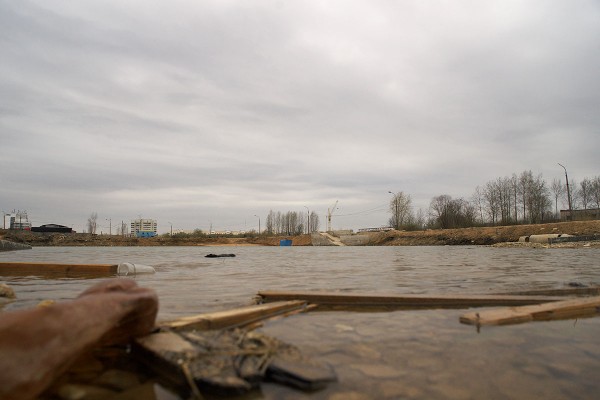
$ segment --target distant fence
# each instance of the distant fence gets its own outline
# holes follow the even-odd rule
[[[358,232],[377,232],[390,231],[394,229],[391,227],[379,227],[377,228],[362,228],[358,229]]]

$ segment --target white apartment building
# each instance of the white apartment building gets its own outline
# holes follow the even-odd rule
[[[132,236],[137,236],[139,232],[152,232],[157,235],[157,221],[153,219],[137,219],[135,220],[131,220],[131,227],[130,232]]]

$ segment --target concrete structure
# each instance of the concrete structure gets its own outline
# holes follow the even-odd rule
[[[130,231],[132,236],[141,237],[148,237],[157,235],[157,221],[153,219],[137,219],[131,221],[131,229]],[[148,234],[153,232],[153,235]]]
[[[567,210],[560,210],[560,221],[576,221],[591,220],[600,219],[600,209],[596,209],[572,210],[571,211]]]
[[[0,252],[5,251],[9,251],[20,250],[29,249],[33,248],[31,246],[26,244],[16,243],[4,240],[0,240]]]

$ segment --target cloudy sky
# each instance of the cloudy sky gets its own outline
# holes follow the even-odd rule
[[[157,219],[161,233],[172,229],[257,229],[258,215],[264,223],[268,211],[317,211],[324,229],[327,209],[339,200],[333,219],[333,228],[356,228],[386,225],[391,191],[411,194],[415,208],[427,208],[432,197],[441,194],[469,198],[478,184],[529,169],[548,180],[565,177],[560,161],[575,180],[600,175],[600,3],[596,0],[408,1],[374,0],[363,1],[143,0],[0,0],[0,210],[19,209],[28,211],[33,224],[60,223],[81,231],[92,212],[97,212],[101,230],[138,217]]]

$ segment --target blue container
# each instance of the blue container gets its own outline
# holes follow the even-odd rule
[[[280,240],[280,246],[292,246],[292,240],[290,239],[284,239]]]

